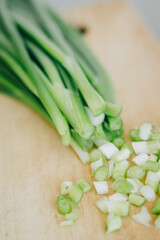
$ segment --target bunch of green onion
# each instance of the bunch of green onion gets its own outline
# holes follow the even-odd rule
[[[0,0],[0,7],[0,91],[21,101],[28,105],[46,119],[49,123],[53,125],[61,136],[63,144],[67,146],[71,145],[83,162],[87,162],[89,159],[88,151],[99,141],[115,141],[118,143],[121,139],[116,139],[124,133],[122,129],[123,125],[122,120],[119,116],[121,112],[121,106],[114,104],[114,91],[110,80],[107,74],[97,59],[84,42],[80,32],[75,28],[62,20],[51,7],[43,3],[38,3],[34,0],[28,0],[24,1],[18,0]]]

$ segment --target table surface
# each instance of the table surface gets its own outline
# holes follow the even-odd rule
[[[81,240],[79,239],[89,240],[106,239],[104,228],[104,222],[106,215],[101,213],[95,206],[95,201],[101,197],[96,194],[94,189],[85,195],[80,203],[81,213],[80,217],[74,227],[64,228],[60,227],[61,216],[58,214],[56,206],[56,198],[60,193],[60,184],[66,180],[70,180],[74,182],[78,179],[84,177],[92,184],[92,179],[90,167],[82,163],[71,149],[63,146],[60,138],[54,129],[50,126],[40,117],[30,109],[24,105],[4,95],[0,95],[0,218],[1,222],[0,233],[0,240]],[[124,122],[125,135],[128,139],[128,130],[133,127],[138,126],[146,120],[156,123],[160,122],[160,96],[159,92],[160,86],[160,49],[154,38],[150,35],[133,10],[128,7],[123,1],[115,1],[86,8],[72,12],[69,16],[74,23],[78,26],[85,26],[87,30],[85,37],[87,42],[108,70],[114,84],[118,103],[123,105],[123,111],[122,115]],[[146,227],[134,221],[130,215],[128,218],[123,219],[123,227],[121,231],[107,236],[107,240],[142,240],[159,239],[160,230],[154,228],[153,223],[156,217],[152,215],[152,227]],[[132,205],[131,214],[140,210]],[[153,201],[146,205],[150,211],[154,203]]]

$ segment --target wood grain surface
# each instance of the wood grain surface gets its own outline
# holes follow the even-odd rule
[[[122,230],[116,233],[106,236],[104,229],[105,214],[101,214],[95,206],[95,201],[100,198],[94,190],[84,196],[80,204],[81,210],[81,215],[74,227],[63,228],[59,226],[61,217],[57,212],[55,201],[60,192],[60,185],[63,181],[68,180],[75,181],[80,178],[85,177],[91,184],[92,180],[90,167],[81,163],[78,158],[71,149],[63,146],[60,138],[54,129],[50,126],[40,117],[26,106],[4,95],[0,95],[0,240],[98,240],[106,239],[111,240],[141,240],[160,239],[160,231],[152,227],[146,227],[135,222],[131,216],[123,220],[123,226]],[[114,83],[118,103],[123,105],[123,112],[122,116],[124,121],[125,136],[128,137],[128,130],[134,126],[138,126],[145,121],[160,122],[160,49],[158,45],[151,35],[146,29],[134,12],[128,5],[122,1],[112,1],[110,2],[76,10],[68,15],[77,25],[87,27],[87,32],[85,37],[90,46],[100,59],[108,71]],[[137,207],[132,207],[131,213],[135,213],[139,211]],[[147,205],[150,211],[154,203],[152,202]],[[152,224],[156,216],[152,216]]]

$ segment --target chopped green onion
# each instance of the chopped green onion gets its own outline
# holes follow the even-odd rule
[[[97,126],[101,124],[104,120],[105,116],[103,112],[101,115],[94,117],[88,107],[85,107],[87,114],[93,126]]]
[[[84,193],[87,192],[89,192],[92,188],[90,184],[84,179],[82,179],[84,178],[80,179],[75,183],[78,184],[80,186]]]
[[[132,188],[131,193],[135,193],[140,194],[140,190],[143,185],[144,185],[141,181],[136,178],[127,178],[127,181],[131,183],[133,187],[133,190]]]
[[[156,228],[160,229],[160,214],[155,221],[154,224]]]
[[[69,194],[69,198],[70,196],[71,200],[73,200],[76,204],[79,203],[82,198],[83,194],[83,190],[82,189],[78,184],[74,184],[70,189]]]
[[[93,183],[98,194],[104,194],[108,193],[109,189],[108,184],[106,181],[94,181]]]
[[[71,201],[68,197],[64,196],[58,196],[56,200],[57,207],[60,214],[64,215],[71,212],[72,208],[71,207]]]
[[[158,177],[160,182],[160,170],[156,172],[156,173]]]
[[[129,215],[130,211],[130,203],[128,201],[124,201],[118,200],[120,201],[116,200],[118,201],[109,201],[108,204],[108,212],[123,217],[127,217]]]
[[[74,225],[75,222],[72,220],[64,220],[62,221],[61,221],[60,225],[63,227],[67,226],[71,226]]]
[[[71,202],[72,209],[71,213],[66,214],[64,219],[67,221],[71,221],[70,220],[74,222],[74,224],[77,220],[80,214],[80,208],[73,202]]]
[[[159,197],[158,201],[157,201],[152,209],[152,213],[155,214],[160,214],[160,199]]]
[[[73,138],[71,138],[71,142],[70,143],[72,147],[83,163],[88,163],[89,161],[89,153],[84,151],[76,142],[76,141],[73,140]]]
[[[132,142],[132,146],[136,154],[145,153],[149,154],[150,153],[157,153],[159,148],[160,148],[160,145],[159,141],[144,141],[140,142]]]
[[[122,137],[115,137],[112,142],[113,142],[114,145],[118,148],[122,147],[125,143],[125,139]]]
[[[103,159],[101,158],[95,162],[92,162],[90,165],[93,172],[97,170],[95,169],[97,169],[102,166],[103,166]]]
[[[107,120],[108,118],[109,127],[110,129],[115,131],[121,129],[123,126],[123,122],[121,118],[119,117],[115,118],[113,117],[108,117]]]
[[[132,218],[137,221],[137,222],[145,225],[146,226],[150,226],[149,221],[150,223],[151,218],[150,214],[148,212],[147,208],[143,206],[142,205],[141,211],[138,213],[134,215],[132,215]]]
[[[151,134],[152,126],[152,124],[150,123],[145,123],[140,126],[140,130],[139,135],[142,140],[148,140]]]
[[[145,198],[142,197],[136,194],[132,193],[129,195],[129,202],[133,205],[138,206],[136,207],[140,207],[145,204],[146,201]]]
[[[104,197],[96,201],[96,205],[100,210],[100,211],[104,213],[108,213],[108,201],[110,201],[106,198],[108,197]]]
[[[157,191],[159,196],[160,196],[160,185],[159,183]]]
[[[61,186],[61,193],[62,195],[66,195],[70,193],[69,192],[70,188],[74,185],[73,184],[71,181],[66,181],[62,183]]]
[[[126,194],[118,193],[119,192],[115,193],[109,196],[108,199],[110,201],[118,201],[116,200],[120,201],[119,200],[123,201],[127,201],[128,200],[128,196]]]
[[[143,164],[143,169],[150,171],[157,172],[159,170],[160,170],[158,162],[155,162],[148,160]]]
[[[108,142],[104,144],[99,147],[99,150],[108,158],[106,159],[111,159],[112,156],[116,154],[119,150],[118,149],[113,143],[109,142]]]
[[[96,138],[94,136],[93,140],[94,144],[98,147],[99,147],[104,144],[108,142],[106,139],[102,139]]]
[[[94,171],[94,176],[97,181],[103,181],[107,179],[109,175],[109,170],[108,166],[100,166],[102,167],[97,168],[95,172]]]
[[[160,133],[155,133],[151,134],[150,138],[152,139],[150,140],[159,140],[160,142]]]
[[[100,159],[101,157],[102,159],[102,154],[99,149],[94,149],[89,153],[90,159],[91,160],[89,161],[94,162]]]
[[[145,174],[145,170],[144,170],[139,166],[133,166],[129,168],[126,175],[128,179],[129,178],[136,178],[140,180],[142,180],[144,178]]]
[[[156,197],[154,189],[150,186],[148,185],[141,187],[140,191],[144,198],[148,201],[154,201]]]
[[[118,230],[122,227],[122,221],[120,216],[117,216],[110,214],[107,216],[107,220],[106,218],[105,223],[106,233],[108,234],[112,232],[114,232]]]
[[[121,150],[126,149],[124,148],[128,148],[130,152],[130,157],[133,153],[133,149],[132,146],[128,143],[127,142],[125,143],[124,144],[121,148]]]
[[[116,164],[115,165],[114,170],[113,168],[112,178],[115,180],[119,178],[121,178],[125,177],[126,172],[129,166],[129,161],[125,160],[123,161],[122,161]]]
[[[133,129],[131,129],[129,133],[132,140],[132,141],[136,142],[137,141],[141,141],[141,138],[139,136],[139,129],[137,128]]]
[[[109,177],[111,177],[113,172],[114,166],[114,161],[111,159],[109,162]]]
[[[148,141],[147,144],[147,148],[149,153],[156,153],[157,154],[159,148],[160,150],[160,142],[157,140],[153,140],[155,141]]]
[[[159,179],[156,173],[152,172],[153,171],[148,171],[145,182],[145,185],[149,185],[153,188],[156,193],[158,188]]]
[[[128,181],[124,179],[119,179],[115,181],[113,186],[115,191],[119,193],[130,194],[133,189],[133,185]]]
[[[125,160],[129,159],[130,155],[130,152],[128,148],[125,148],[121,150],[115,154],[114,155],[112,158],[116,164],[117,163],[118,163]]]
[[[157,162],[157,156],[153,154],[150,154],[148,161],[149,160],[155,162]]]
[[[132,159],[133,162],[139,166],[143,166],[146,161],[149,160],[149,156],[145,153],[142,153],[138,155]]]

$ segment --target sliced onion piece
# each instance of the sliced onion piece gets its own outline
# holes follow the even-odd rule
[[[142,153],[138,155],[131,160],[136,164],[140,166],[144,166],[143,165],[149,158],[149,157],[146,153]]]
[[[152,126],[152,124],[150,123],[145,123],[140,126],[140,130],[139,135],[142,140],[148,140],[151,134]]]
[[[150,226],[149,221],[150,223],[151,218],[150,214],[148,212],[147,208],[143,206],[142,205],[141,211],[138,213],[134,215],[132,215],[132,218],[137,221],[137,222],[145,225],[146,226]]]
[[[99,147],[99,150],[109,159],[111,159],[113,155],[114,155],[120,150],[113,144],[114,143],[108,142],[104,144]]]
[[[109,189],[108,184],[106,181],[94,181],[93,183],[98,194],[104,194],[108,193]]]
[[[91,163],[90,165],[92,170],[95,171],[96,171],[96,169],[102,166],[103,166],[103,160],[101,157],[99,160]]]
[[[104,197],[96,201],[96,205],[100,210],[100,211],[104,213],[108,213],[108,203],[109,201],[107,197]]]
[[[69,192],[70,189],[73,185],[74,184],[70,181],[64,181],[61,185],[61,193],[62,195],[66,195],[70,193]]]
[[[108,197],[108,200],[113,201],[118,201],[116,200],[120,201],[119,200],[123,201],[127,201],[128,200],[128,196],[125,194],[119,193],[115,193],[111,195]]]
[[[141,193],[147,201],[154,201],[156,197],[154,190],[151,186],[147,185],[142,187],[141,187],[140,191]]]

